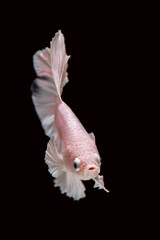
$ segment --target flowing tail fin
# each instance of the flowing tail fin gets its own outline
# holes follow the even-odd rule
[[[52,40],[50,45],[50,49],[48,48],[36,52],[33,57],[33,63],[34,67],[37,77],[34,81],[31,88],[32,94],[32,99],[37,113],[41,121],[42,126],[45,130],[45,134],[50,137],[53,136],[56,130],[54,126],[54,122],[55,106],[58,100],[61,101],[62,90],[66,83],[68,82],[67,71],[68,64],[67,63],[70,56],[67,56],[65,48],[64,37],[60,30],[55,35],[55,36]]]

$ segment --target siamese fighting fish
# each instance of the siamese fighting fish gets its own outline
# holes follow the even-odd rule
[[[69,57],[66,53],[64,37],[60,30],[55,35],[50,44],[50,48],[46,48],[35,53],[33,57],[33,64],[37,76],[33,83],[31,88],[32,94],[32,98],[35,109],[40,120],[45,133],[50,139],[48,143],[45,155],[45,161],[48,166],[48,170],[54,178],[54,186],[60,188],[61,193],[66,193],[67,197],[72,197],[75,201],[85,197],[85,187],[82,180],[88,180],[92,179],[96,182],[94,186],[109,192],[104,186],[103,177],[100,173],[101,160],[95,141],[95,137],[93,133],[88,134],[88,133],[82,125],[79,120],[67,104],[62,100],[61,96],[63,88],[68,81],[67,64]]]

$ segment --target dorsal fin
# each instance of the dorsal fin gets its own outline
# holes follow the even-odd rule
[[[95,141],[95,136],[93,132],[89,133],[89,134],[91,138],[91,139]]]

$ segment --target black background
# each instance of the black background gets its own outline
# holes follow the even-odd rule
[[[8,170],[6,194],[6,201],[9,214],[6,218],[6,223],[14,224],[12,231],[21,236],[21,232],[27,236],[43,236],[47,239],[48,232],[53,238],[57,233],[60,237],[63,232],[66,237],[84,237],[88,234],[93,237],[96,233],[100,237],[106,238],[110,236],[114,239],[115,235],[126,236],[132,232],[133,222],[133,216],[136,210],[136,206],[131,187],[132,183],[130,180],[133,169],[134,151],[131,147],[134,141],[133,133],[135,129],[134,105],[136,101],[135,84],[135,72],[138,66],[136,62],[137,43],[140,39],[139,28],[135,29],[137,25],[136,18],[129,6],[127,12],[122,5],[118,6],[101,5],[93,4],[88,6],[75,3],[66,6],[61,3],[59,7],[53,3],[49,4],[42,2],[35,6],[22,4],[14,7],[9,19],[9,24],[5,25],[9,53],[7,54],[8,66],[7,74],[12,79],[7,88],[10,95],[10,99],[12,115],[9,119],[11,131],[11,139],[7,140],[11,145],[11,156],[9,163],[5,163]],[[69,83],[65,86],[62,97],[78,117],[88,132],[94,132],[97,144],[102,160],[101,174],[103,175],[106,188],[110,190],[110,194],[93,188],[93,181],[85,181],[86,190],[86,198],[76,202],[62,194],[58,188],[54,188],[52,178],[47,169],[44,159],[45,150],[49,139],[45,135],[35,111],[31,99],[30,87],[36,75],[32,63],[32,56],[37,50],[49,47],[51,39],[60,28],[65,37],[67,55],[71,55],[68,70]]]

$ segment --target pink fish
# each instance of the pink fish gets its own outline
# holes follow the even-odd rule
[[[70,56],[67,56],[65,48],[64,37],[60,30],[51,41],[50,47],[41,51],[37,51],[33,57],[34,66],[37,76],[32,86],[32,99],[37,113],[40,119],[41,123],[46,135],[50,138],[45,155],[45,161],[48,165],[50,174],[55,178],[54,182],[56,187],[60,187],[61,192],[74,199],[75,201],[85,197],[85,187],[81,180],[88,180],[92,179],[96,182],[94,186],[109,192],[104,186],[103,177],[99,175],[100,171],[101,159],[95,143],[95,137],[93,133],[88,134],[78,119],[69,107],[62,100],[61,96],[63,88],[68,81],[67,70],[68,65],[67,63]]]

